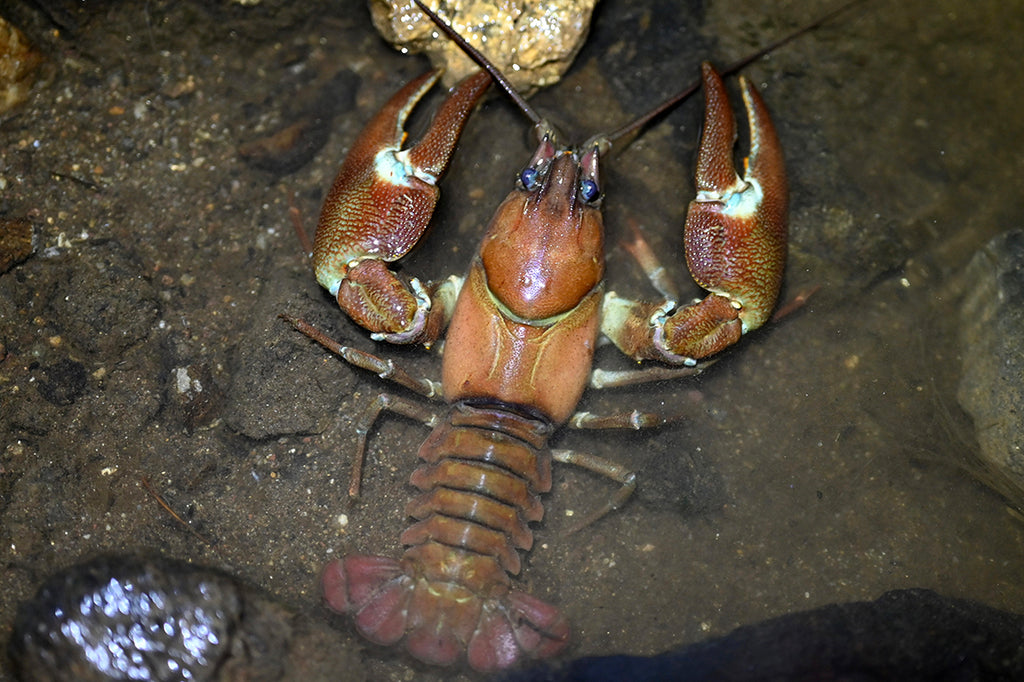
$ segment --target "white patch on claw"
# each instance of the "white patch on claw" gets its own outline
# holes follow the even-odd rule
[[[675,312],[677,306],[671,302],[666,302],[655,311],[649,322],[653,329],[652,340],[654,346],[662,355],[665,362],[675,365],[683,365],[687,367],[695,367],[698,362],[693,358],[675,353],[669,347],[665,334],[665,325],[670,314]]]
[[[436,184],[437,178],[433,175],[415,167],[409,160],[409,150],[396,151],[392,148],[386,148],[377,154],[374,165],[376,174],[381,181],[398,186],[411,186],[411,178],[416,178],[431,185]]]
[[[694,198],[694,202],[699,203],[724,203],[722,192],[705,190],[699,190]]]
[[[336,298],[340,289],[341,284],[345,278],[333,276],[329,278],[327,277],[320,278],[319,282],[324,288],[328,290],[330,294]]]
[[[759,183],[755,180],[749,180],[742,191],[733,193],[725,199],[724,212],[730,216],[741,219],[753,218],[760,209],[763,199],[763,192]]]

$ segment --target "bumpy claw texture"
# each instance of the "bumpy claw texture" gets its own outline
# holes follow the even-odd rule
[[[490,77],[482,71],[460,83],[441,106],[424,137],[409,149],[401,149],[405,139],[404,122],[417,103],[438,79],[438,72],[429,72],[406,84],[373,118],[354,143],[324,203],[315,238],[313,261],[317,282],[337,297],[339,305],[358,323],[387,340],[398,342],[431,341],[424,337],[424,329],[441,329],[444,325],[427,321],[431,309],[429,296],[419,294],[398,280],[382,263],[397,260],[409,252],[426,231],[439,195],[436,180],[443,174],[469,114],[490,83]],[[451,311],[436,310],[435,315],[445,315]]]
[[[755,87],[741,76],[740,83],[749,123],[751,150],[741,179],[733,164],[733,150],[737,137],[736,123],[722,79],[709,63],[702,66],[705,100],[705,119],[696,172],[697,197],[689,205],[684,234],[686,260],[693,279],[711,294],[696,304],[677,308],[672,300],[661,304],[633,301],[609,294],[604,303],[602,330],[624,353],[639,360],[650,359],[677,364],[693,364],[695,360],[710,356],[733,344],[745,333],[758,328],[769,318],[779,292],[786,259],[788,190],[781,148],[770,115]],[[653,280],[657,269],[650,263],[644,267]]]
[[[750,155],[745,161],[745,176],[740,179],[733,165],[732,155],[737,136],[735,119],[721,78],[709,63],[702,66],[706,106],[706,115],[696,174],[697,196],[689,207],[685,229],[686,261],[696,282],[707,290],[732,302],[745,333],[760,326],[769,318],[780,288],[786,258],[787,238],[788,189],[781,149],[770,115],[756,88],[744,77],[739,77],[750,128]]]
[[[523,592],[511,590],[499,596],[483,597],[457,584],[434,581],[409,574],[398,561],[382,557],[356,555],[332,562],[325,567],[322,579],[323,592],[329,608],[351,615],[359,632],[369,640],[382,645],[393,645],[405,638],[405,647],[417,659],[433,665],[451,665],[465,655],[470,665],[480,672],[492,672],[510,667],[524,658],[542,658],[556,654],[567,644],[569,633],[568,623],[559,610]]]

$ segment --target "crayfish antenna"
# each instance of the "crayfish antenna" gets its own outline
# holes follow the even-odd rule
[[[513,102],[530,120],[538,130],[538,138],[543,137],[544,131],[550,131],[551,127],[524,98],[515,88],[504,74],[486,56],[473,46],[460,34],[420,0],[413,0],[419,9],[437,25],[439,29],[462,49],[465,54],[490,75],[492,79],[509,97]]]
[[[719,74],[723,77],[733,75],[753,62],[787,44],[829,22],[865,0],[850,0],[811,22],[752,52],[720,70]],[[606,135],[605,136],[610,144],[625,147],[648,125],[658,119],[697,91],[701,85],[701,79],[695,79],[692,83],[675,95],[633,121]]]

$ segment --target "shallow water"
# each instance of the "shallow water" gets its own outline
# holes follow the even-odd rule
[[[152,551],[222,567],[321,620],[316,577],[325,560],[353,551],[397,555],[413,455],[426,430],[398,417],[383,420],[372,439],[362,502],[351,508],[345,500],[355,417],[383,385],[320,352],[275,317],[280,311],[300,315],[360,348],[385,354],[417,372],[437,376],[438,358],[418,350],[378,347],[341,315],[308,273],[288,217],[289,191],[310,229],[347,144],[380,103],[425,64],[381,45],[360,2],[344,8],[265,3],[255,8],[148,2],[84,9],[68,3],[59,36],[48,19],[24,7],[15,17],[52,58],[52,71],[27,106],[0,119],[4,215],[32,218],[42,245],[35,257],[0,277],[0,337],[7,354],[0,367],[0,553],[0,631],[6,639],[14,609],[53,570],[103,551]],[[615,487],[583,471],[560,467],[522,577],[531,592],[564,608],[576,628],[570,654],[653,653],[780,614],[835,602],[875,598],[888,589],[920,586],[1020,613],[1024,608],[1024,526],[1003,500],[964,472],[976,451],[970,422],[955,403],[960,361],[955,331],[963,265],[990,236],[1021,225],[1022,80],[1018,79],[1024,11],[1004,4],[877,0],[747,68],[771,109],[786,151],[792,196],[790,257],[783,298],[819,288],[803,309],[745,340],[698,379],[586,394],[581,408],[605,414],[634,408],[686,416],[678,425],[643,433],[561,432],[553,444],[606,457],[638,472],[640,488],[628,507],[573,536],[570,521]],[[601,2],[590,40],[564,82],[532,99],[578,139],[625,122],[691,80],[701,59],[728,62],[827,9],[825,2],[777,2],[770,16],[750,16],[742,2]],[[678,253],[701,111],[696,97],[605,165],[610,287],[635,296],[654,296],[618,243],[630,219],[640,222],[659,254]],[[474,116],[446,182],[435,230],[404,268],[430,278],[463,270],[488,217],[531,152],[526,126],[504,101],[494,97]],[[292,119],[306,92],[341,68],[355,72],[323,148],[296,172],[282,176],[246,165],[236,148]],[[367,647],[362,672],[376,680],[442,677],[394,651]],[[329,621],[351,652],[364,645],[341,618]],[[144,478],[199,535],[173,520],[142,484]],[[609,347],[597,357],[603,367],[629,367]],[[673,274],[686,283],[680,254]]]

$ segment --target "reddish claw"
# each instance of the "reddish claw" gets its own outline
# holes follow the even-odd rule
[[[710,355],[737,341],[741,334],[760,327],[770,316],[780,288],[786,258],[788,191],[781,149],[770,117],[759,93],[745,77],[739,77],[750,126],[751,149],[742,180],[737,174],[731,157],[737,136],[735,121],[723,83],[711,64],[702,64],[707,113],[696,173],[697,196],[689,207],[685,229],[686,259],[694,280],[712,294],[695,306],[684,309],[686,315],[675,315],[665,324],[666,351],[694,358]]]
[[[437,80],[439,72],[429,72],[406,84],[375,116],[354,143],[324,203],[315,238],[313,261],[317,282],[332,293],[349,316],[380,339],[403,343],[433,341],[443,330],[454,295],[440,294],[443,305],[432,308],[431,295],[437,292],[412,279],[408,286],[397,279],[384,263],[395,261],[410,251],[426,231],[439,195],[436,180],[443,174],[469,114],[492,80],[481,71],[458,84],[438,111],[423,138],[409,149],[401,149],[406,136],[403,125],[411,110]]]
[[[654,359],[677,364],[692,364],[694,360],[717,353],[737,341],[742,334],[758,328],[769,318],[779,292],[786,259],[788,191],[781,149],[771,118],[756,88],[745,77],[739,77],[750,127],[751,153],[745,161],[744,177],[739,177],[733,163],[733,148],[737,138],[736,123],[722,79],[709,63],[701,65],[705,98],[705,119],[696,172],[697,197],[689,204],[684,236],[687,264],[695,281],[711,293],[697,304],[677,308],[674,300],[659,305],[629,301],[610,293],[605,303],[604,331],[626,353],[638,359]],[[656,262],[645,267],[653,278]]]

